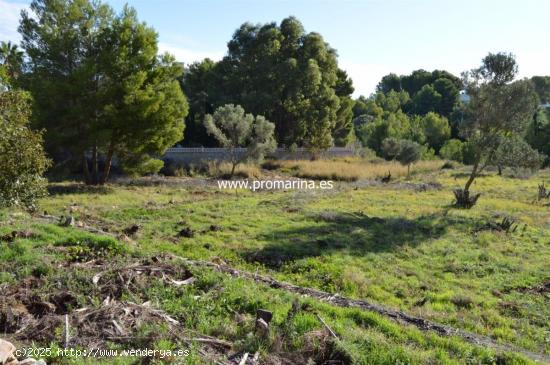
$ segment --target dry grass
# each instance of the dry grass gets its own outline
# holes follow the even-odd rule
[[[303,178],[332,180],[349,181],[355,181],[359,179],[376,179],[385,176],[390,172],[393,177],[405,177],[407,174],[407,167],[396,162],[380,161],[369,161],[353,158],[345,159],[321,160],[310,161],[306,160],[277,161],[282,170],[287,170],[297,176]],[[445,161],[435,160],[433,161],[420,161],[411,166],[411,174],[437,170],[441,168]]]
[[[261,170],[257,165],[251,164],[239,164],[236,168],[234,176],[242,178],[261,178],[263,174]],[[218,177],[229,176],[232,168],[232,164],[228,162],[214,163],[212,162],[208,164],[208,175]]]

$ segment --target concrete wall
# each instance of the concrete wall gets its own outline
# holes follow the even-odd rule
[[[196,163],[203,161],[219,160],[221,161],[229,159],[229,154],[228,149],[222,148],[204,148],[201,147],[197,148],[169,148],[163,157],[164,160],[170,160],[180,164]],[[268,156],[277,159],[307,159],[311,158],[311,154],[304,148],[298,148],[292,152],[287,149],[282,148],[278,148],[273,153]],[[353,148],[341,147],[334,147],[320,153],[320,157],[341,157],[354,155],[355,152]],[[235,150],[239,155],[243,155],[247,152],[245,148],[239,148]]]

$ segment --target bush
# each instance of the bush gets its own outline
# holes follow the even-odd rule
[[[442,158],[459,162],[463,162],[463,155],[464,143],[457,139],[451,139],[446,141],[440,150],[439,154]]]
[[[401,149],[401,147],[402,141],[396,138],[387,138],[382,141],[381,150],[382,156],[387,160],[392,160],[396,158],[396,157],[399,153]]]
[[[42,134],[31,130],[28,126],[29,119],[31,112],[31,100],[27,93],[19,91],[0,91],[0,207],[18,206],[30,210],[36,209],[36,200],[46,194],[46,181],[42,176],[51,163],[46,157],[42,144]]]

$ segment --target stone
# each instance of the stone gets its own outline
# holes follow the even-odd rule
[[[7,341],[0,339],[0,364],[2,365],[10,363],[17,363],[14,354],[16,347],[11,343]]]

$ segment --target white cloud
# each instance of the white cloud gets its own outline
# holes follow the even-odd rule
[[[183,62],[187,65],[196,61],[200,61],[205,58],[209,58],[216,61],[221,59],[225,54],[222,52],[211,52],[195,50],[161,42],[159,42],[158,46],[160,52],[167,52],[175,56],[176,60]]]
[[[17,31],[17,27],[18,28],[21,10],[27,8],[27,5],[15,2],[12,2],[4,0],[0,0],[0,41],[8,41],[17,42],[20,40],[20,36]]]
[[[339,66],[346,71],[353,81],[353,85],[355,89],[353,96],[357,97],[361,95],[368,97],[371,93],[375,92],[376,85],[378,84],[382,77],[390,73],[403,74],[410,72],[407,68],[396,69],[386,65],[373,64],[367,63],[347,62],[344,60],[340,60]]]

